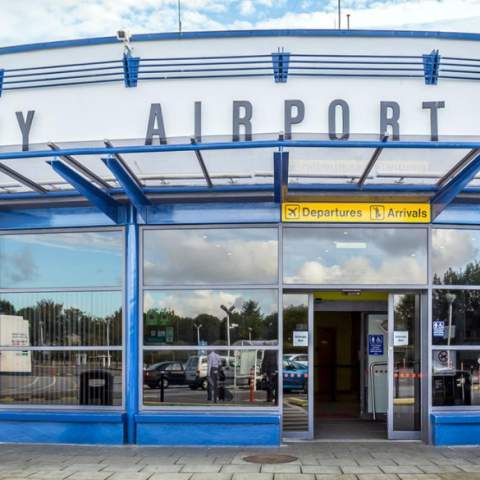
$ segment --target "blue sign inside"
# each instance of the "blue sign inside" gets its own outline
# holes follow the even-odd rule
[[[445,322],[441,320],[434,320],[433,323],[433,336],[435,337],[439,337],[443,338],[445,335]]]
[[[368,334],[368,354],[374,356],[380,356],[384,355],[384,334]]]

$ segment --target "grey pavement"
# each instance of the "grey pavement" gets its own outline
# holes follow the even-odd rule
[[[47,445],[22,445],[0,444],[0,480],[26,479],[39,480],[266,480],[480,480],[480,447],[437,448],[412,442],[349,443],[297,442],[283,445],[278,448],[241,449],[237,448],[187,448],[79,446]],[[251,455],[270,455],[283,454],[297,457],[294,462],[282,464],[256,464],[245,462],[244,457]]]

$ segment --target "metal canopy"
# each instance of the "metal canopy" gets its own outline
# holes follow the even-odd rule
[[[145,146],[143,139],[68,143],[49,143],[47,148],[43,145],[32,145],[29,151],[22,151],[20,146],[7,151],[3,146],[0,153],[0,202],[14,207],[15,202],[58,201],[64,197],[72,201],[86,199],[111,216],[115,216],[112,209],[128,201],[139,210],[161,200],[179,201],[183,198],[203,200],[222,199],[276,201],[301,195],[324,197],[328,192],[346,196],[393,195],[415,195],[431,199],[436,215],[461,193],[480,198],[480,138],[468,137],[444,138],[434,142],[422,136],[388,142],[386,136],[353,135],[347,140],[330,140],[326,134],[295,134],[289,141],[276,134],[254,135],[253,140],[233,142],[230,136],[202,137],[201,143],[190,137],[168,139],[167,144]]]

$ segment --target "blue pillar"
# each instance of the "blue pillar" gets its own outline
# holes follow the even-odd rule
[[[127,417],[126,428],[126,440],[128,444],[136,444],[136,431],[135,416],[139,410],[139,361],[140,357],[139,352],[139,254],[139,227],[137,221],[137,213],[135,208],[131,205],[129,213],[129,220],[126,227],[126,257],[125,280],[125,306],[126,310],[125,315],[126,321],[125,330],[125,353],[126,357],[125,362],[126,368],[125,383],[124,387]]]

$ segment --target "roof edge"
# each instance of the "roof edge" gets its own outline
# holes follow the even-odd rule
[[[308,29],[269,29],[267,30],[241,30],[219,31],[202,31],[182,32],[134,34],[131,39],[134,42],[169,40],[196,39],[234,38],[257,37],[282,37],[286,36],[297,37],[369,37],[421,38],[429,38],[455,40],[480,41],[480,34],[474,33],[404,30],[368,30]],[[120,43],[115,36],[109,36],[56,41],[25,44],[4,47],[0,47],[0,55],[51,49]]]

